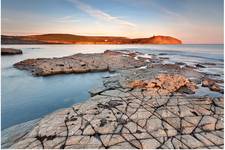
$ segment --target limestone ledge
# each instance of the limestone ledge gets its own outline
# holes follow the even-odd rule
[[[85,54],[77,54],[65,57],[57,58],[46,58],[28,59],[14,64],[14,68],[15,67],[22,70],[26,70],[30,72],[35,76],[45,76],[58,74],[79,73],[93,72],[114,71],[120,69],[124,69],[137,68],[146,65],[150,60],[154,61],[154,59],[152,58],[146,58],[142,57],[138,59],[137,58],[139,53],[134,52],[122,51],[113,51],[107,50],[103,53]]]
[[[150,64],[145,68],[137,68],[118,71],[117,75],[107,77],[103,79],[103,87],[90,91],[92,97],[86,102],[74,105],[72,107],[55,112],[46,116],[38,122],[38,124],[24,136],[18,139],[10,148],[16,148],[35,149],[44,148],[48,149],[57,148],[111,148],[115,149],[122,148],[132,149],[135,148],[152,149],[159,148],[163,149],[196,148],[213,148],[222,149],[224,144],[223,140],[224,124],[223,120],[224,112],[224,101],[223,96],[214,98],[209,96],[199,97],[194,94],[198,89],[196,85],[201,84],[207,76],[192,69],[175,65]]]

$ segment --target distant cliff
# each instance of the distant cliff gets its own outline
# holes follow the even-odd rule
[[[42,34],[44,35],[40,35],[20,36],[13,36],[1,35],[1,43],[4,44],[182,44],[182,41],[173,37],[167,36],[155,36],[147,38],[140,38],[132,39],[124,37],[101,36],[84,36],[68,34]]]
[[[142,44],[182,44],[182,41],[173,37],[167,36],[152,36],[154,37],[146,38],[132,39],[133,43]]]

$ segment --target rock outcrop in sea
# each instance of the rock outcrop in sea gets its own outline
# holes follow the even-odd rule
[[[57,74],[72,73],[81,73],[92,72],[113,71],[119,69],[124,69],[135,68],[140,67],[146,64],[149,59],[145,58],[138,59],[138,60],[133,58],[139,54],[137,53],[127,53],[126,55],[126,51],[110,51],[108,50],[103,53],[87,54],[77,54],[70,56],[58,58],[48,58],[28,59],[14,64],[15,67],[19,69],[23,69],[32,72],[33,75],[40,76],[44,76]]]
[[[22,54],[22,50],[18,49],[10,48],[1,48],[1,55],[13,55]]]

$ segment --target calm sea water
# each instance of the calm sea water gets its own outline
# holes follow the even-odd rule
[[[163,54],[162,57],[168,57],[171,59],[165,63],[184,62],[191,65],[202,62],[213,62],[217,64],[215,67],[203,69],[202,71],[221,75],[223,79],[223,45],[3,45],[2,47],[18,48],[23,50],[23,55],[9,56],[1,56],[1,75],[2,79],[1,88],[1,125],[2,129],[9,127],[13,125],[38,118],[43,116],[60,108],[68,107],[76,103],[87,100],[90,96],[88,92],[91,88],[102,85],[102,77],[108,75],[108,73],[93,73],[79,74],[77,75],[73,74],[49,76],[50,77],[33,77],[30,73],[13,68],[12,65],[17,62],[25,59],[43,57],[47,58],[52,57],[59,57],[71,55],[77,53],[98,53],[109,49],[112,50],[133,50],[149,54]]]

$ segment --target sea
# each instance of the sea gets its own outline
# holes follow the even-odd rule
[[[20,61],[31,58],[50,58],[67,56],[78,53],[100,53],[106,50],[125,50],[136,51],[151,55],[158,55],[158,57],[165,57],[170,58],[163,63],[170,63],[172,64],[178,62],[186,63],[188,65],[193,66],[199,63],[211,63],[216,64],[203,68],[199,68],[198,71],[215,75],[215,78],[223,80],[224,76],[224,45],[220,44],[210,45],[193,45],[189,44],[177,45],[53,45],[2,45],[2,47],[17,48],[23,51],[23,55],[5,56],[1,56],[1,130],[5,129],[14,125],[42,117],[61,108],[66,108],[78,103],[86,101],[91,95],[87,92],[91,89],[102,85],[102,78],[111,75],[107,72],[95,73],[55,75],[46,77],[34,77],[29,72],[17,69],[13,67],[13,64]],[[212,92],[205,88],[202,88],[198,94],[202,96],[206,95],[217,96],[222,96],[215,92]]]

